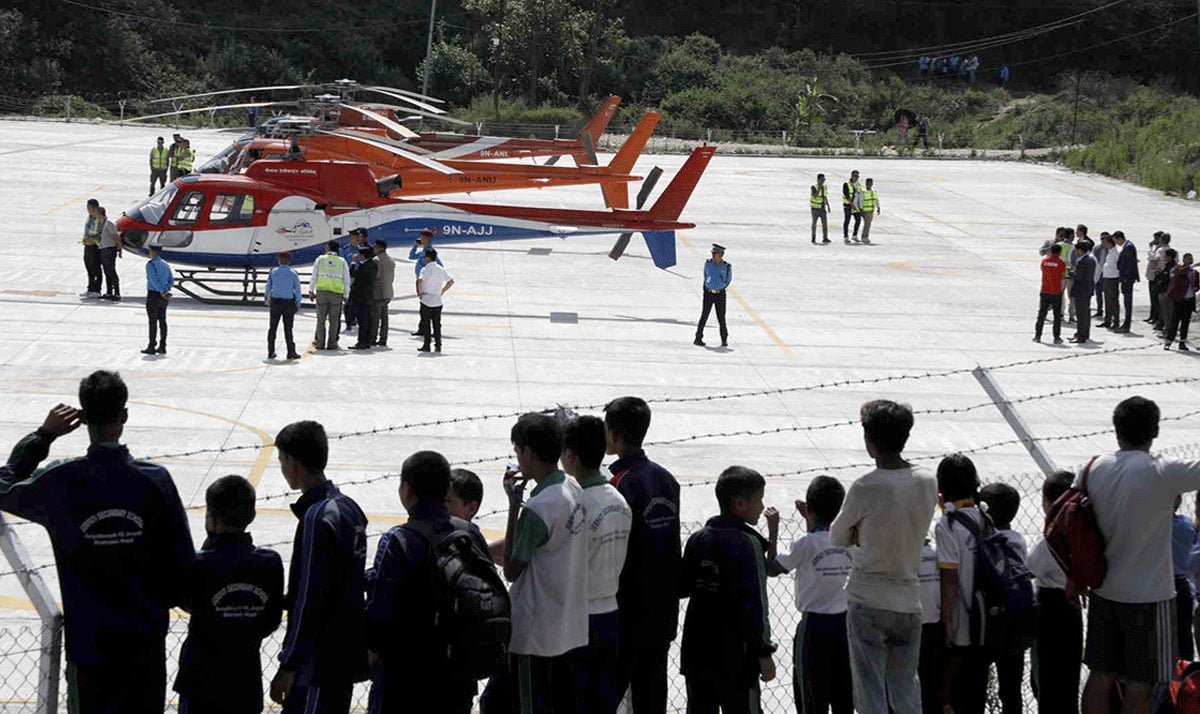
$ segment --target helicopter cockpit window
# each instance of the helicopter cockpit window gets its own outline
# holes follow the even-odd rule
[[[204,202],[204,194],[200,192],[188,192],[183,196],[170,220],[171,225],[184,225],[196,223],[199,219],[201,214]]]
[[[145,200],[134,208],[126,212],[127,216],[150,225],[157,226],[162,219],[168,207],[176,195],[178,188],[175,183],[169,183],[157,193]]]
[[[253,197],[247,194],[218,194],[214,199],[209,215],[209,222],[214,225],[227,224],[240,224],[249,223],[253,216],[254,205]]]

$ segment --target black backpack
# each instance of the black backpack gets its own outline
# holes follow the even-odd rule
[[[404,526],[424,537],[429,547],[432,587],[436,604],[434,628],[438,638],[445,643],[447,658],[454,670],[478,680],[490,677],[507,669],[509,645],[512,631],[510,596],[488,553],[479,546],[465,521],[452,517],[452,530],[434,534],[428,522],[412,521]]]
[[[1019,551],[1004,535],[997,531],[989,519],[985,515],[983,528],[967,514],[955,511],[949,514],[952,522],[965,527],[975,540],[974,590],[969,601],[971,617],[971,640],[973,645],[981,645],[997,653],[1014,654],[1020,653],[1032,645],[1037,633],[1037,602],[1032,583],[1032,577]]]

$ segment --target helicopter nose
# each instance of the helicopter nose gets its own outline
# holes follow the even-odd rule
[[[148,231],[137,229],[131,229],[122,234],[123,241],[135,248],[139,249],[144,247],[148,239]]]

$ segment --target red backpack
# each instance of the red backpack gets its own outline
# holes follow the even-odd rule
[[[1175,714],[1200,714],[1200,663],[1191,663],[1181,659],[1177,662],[1176,675],[1170,685],[1170,699]]]
[[[1044,536],[1050,551],[1069,579],[1078,586],[1090,589],[1098,588],[1103,582],[1107,572],[1104,537],[1099,528],[1092,503],[1087,492],[1089,472],[1097,457],[1093,457],[1084,469],[1079,488],[1072,487],[1055,501],[1047,514]]]

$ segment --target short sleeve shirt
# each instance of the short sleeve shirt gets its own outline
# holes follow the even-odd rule
[[[1051,255],[1043,259],[1041,263],[1042,275],[1041,293],[1046,294],[1060,295],[1063,291],[1063,278],[1066,268],[1066,264],[1060,257]]]
[[[436,263],[426,263],[419,275],[422,284],[420,298],[421,304],[431,307],[439,307],[443,306],[442,291],[444,287],[452,278],[445,268]]]
[[[976,541],[966,527],[952,521],[949,515],[945,515],[939,521],[935,529],[937,564],[939,570],[955,570],[958,574],[958,596],[953,606],[951,644],[958,646],[971,646],[970,605],[974,590],[975,555]],[[982,527],[983,519],[979,509],[973,506],[956,509],[973,519]],[[952,506],[947,506],[947,513],[951,512]]]
[[[848,598],[844,587],[851,571],[852,557],[849,549],[832,546],[828,530],[822,529],[804,535],[795,541],[788,552],[777,556],[776,561],[784,568],[795,573],[795,603],[798,611],[822,614],[839,614],[848,611]]]
[[[926,542],[921,552],[921,563],[918,573],[922,611],[922,625],[933,624],[940,621],[940,576],[937,565],[937,553],[930,543]]]
[[[1044,539],[1038,542],[1029,556],[1027,565],[1036,582],[1038,589],[1065,589],[1067,582],[1066,575],[1051,553],[1047,543]]]

